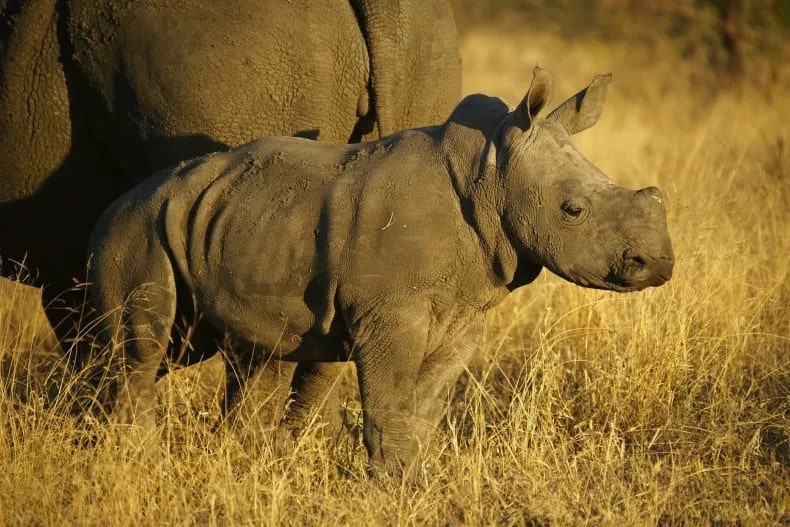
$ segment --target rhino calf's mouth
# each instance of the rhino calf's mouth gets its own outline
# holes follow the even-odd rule
[[[671,279],[674,263],[674,257],[652,257],[641,255],[624,255],[623,259],[624,263],[623,269],[618,272],[611,273],[609,280],[612,284],[623,287],[631,291],[640,290],[649,287],[657,287],[662,285]]]

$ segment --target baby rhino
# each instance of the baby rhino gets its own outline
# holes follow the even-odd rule
[[[552,95],[553,79],[537,67],[527,95],[512,113],[500,99],[479,95],[466,97],[443,125],[405,131],[366,144],[334,145],[287,137],[265,138],[227,152],[206,156],[158,173],[115,201],[101,218],[91,237],[92,297],[103,318],[104,329],[124,364],[113,409],[114,421],[153,427],[154,384],[169,347],[189,355],[187,362],[211,355],[225,335],[235,343],[226,360],[231,364],[226,409],[233,405],[246,379],[269,358],[306,363],[352,360],[357,368],[364,415],[364,440],[372,465],[396,474],[408,466],[441,417],[448,391],[470,359],[482,336],[484,315],[516,288],[532,282],[544,268],[580,286],[627,292],[664,284],[672,274],[673,256],[661,191],[652,186],[635,192],[616,185],[571,146],[570,135],[592,126],[600,115],[611,76],[597,76],[590,85],[540,120],[536,117]],[[188,343],[171,337],[184,322],[193,325]]]

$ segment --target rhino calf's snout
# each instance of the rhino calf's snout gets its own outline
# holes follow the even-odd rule
[[[658,286],[663,284],[671,279],[674,265],[674,255],[670,254],[654,257],[642,252],[638,253],[627,253],[623,255],[625,267],[624,279],[627,283],[636,284],[643,284],[645,287],[650,286]]]

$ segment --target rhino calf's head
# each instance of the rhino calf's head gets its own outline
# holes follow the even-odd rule
[[[532,84],[522,102],[500,124],[494,140],[493,158],[503,189],[503,225],[516,250],[565,279],[582,286],[619,291],[634,291],[663,284],[671,278],[674,258],[667,226],[663,195],[655,186],[635,191],[617,185],[574,148],[569,137],[595,124],[601,113],[611,75],[598,75],[588,87],[566,101],[541,120],[536,116],[548,102],[553,90],[553,78],[544,70],[535,68]]]

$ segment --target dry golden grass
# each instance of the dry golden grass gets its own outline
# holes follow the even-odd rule
[[[151,524],[558,525],[787,524],[790,520],[790,214],[786,84],[775,87],[773,98],[747,90],[714,95],[695,88],[704,69],[671,59],[669,51],[595,42],[567,43],[549,35],[515,35],[477,29],[464,38],[465,91],[496,94],[516,103],[528,85],[536,62],[557,75],[557,101],[584,86],[596,72],[614,71],[608,107],[599,125],[577,137],[578,147],[617,182],[635,188],[657,183],[667,195],[677,260],[675,278],[665,287],[629,295],[584,290],[545,273],[534,284],[517,292],[489,316],[486,341],[470,376],[461,381],[426,462],[425,476],[414,486],[366,480],[364,449],[349,436],[338,445],[320,438],[318,424],[305,431],[295,451],[279,458],[266,443],[254,449],[228,431],[209,431],[218,411],[217,364],[168,376],[161,382],[163,439],[140,453],[114,442],[115,431],[99,429],[105,440],[87,444],[63,400],[48,409],[36,393],[25,401],[0,394],[0,524]],[[0,334],[0,357],[25,356],[18,337]]]

